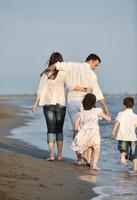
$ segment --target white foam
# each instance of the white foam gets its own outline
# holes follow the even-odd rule
[[[20,129],[13,129],[12,131],[12,135],[10,136],[6,136],[9,138],[18,139],[28,143],[28,144],[33,145],[37,147],[42,150],[46,150],[47,149],[46,146],[46,134],[41,132],[42,133],[38,133],[32,132],[29,130],[25,132],[24,131],[24,127],[20,127]]]
[[[26,122],[24,126],[21,126],[17,128],[11,130],[11,135],[5,137],[16,139],[18,139],[28,143],[29,144],[35,146],[40,149],[43,150],[48,150],[47,139],[47,130],[45,121],[44,117],[41,112],[37,112],[34,116],[34,118]],[[64,129],[64,141],[63,156],[75,159],[75,154],[70,148],[70,147],[72,140],[72,134],[69,130],[68,132],[67,126],[65,126]],[[32,113],[28,111],[28,115],[32,117]],[[57,150],[55,147],[55,152],[56,154]],[[66,125],[69,125],[67,123],[66,121]]]
[[[41,113],[39,111],[34,117],[34,118],[26,122],[24,126],[21,126],[17,128],[12,129],[11,131],[11,135],[6,137],[16,139],[18,139],[28,143],[28,144],[33,145],[43,150],[47,150],[46,140],[47,142],[46,131],[47,131],[46,128],[45,121],[43,117],[41,117]],[[32,116],[32,111],[31,113],[29,109],[28,112],[27,110],[28,116]]]
[[[105,200],[106,197],[109,197],[109,199],[112,199],[112,197],[116,197],[117,200],[119,196],[120,197],[124,195],[135,196],[137,195],[136,187],[124,185],[125,186],[102,186],[94,187],[93,190],[95,193],[99,195],[100,196],[94,197],[91,199],[89,200],[100,200],[104,199]],[[129,198],[130,200],[130,197]]]

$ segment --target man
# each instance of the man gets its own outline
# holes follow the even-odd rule
[[[67,100],[67,104],[68,112],[70,117],[72,128],[73,128],[74,121],[77,113],[81,110],[82,107],[81,102],[86,93],[88,93],[90,88],[96,98],[98,102],[100,102],[103,107],[105,112],[109,115],[109,110],[104,98],[104,97],[98,84],[97,77],[94,71],[95,71],[98,66],[101,62],[101,59],[95,54],[90,54],[86,59],[84,63],[64,62],[58,62],[55,64],[50,66],[49,69],[54,71],[55,67],[58,70],[67,70],[66,85],[68,89]],[[74,135],[75,137],[75,132]]]

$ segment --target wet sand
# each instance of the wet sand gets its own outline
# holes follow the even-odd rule
[[[28,117],[17,115],[17,113],[24,112],[20,107],[2,104],[0,104],[0,200],[55,200],[53,199],[62,200],[88,200],[95,195],[92,189],[92,184],[88,182],[84,181],[78,179],[78,177],[88,173],[88,169],[78,167],[74,165],[72,161],[67,160],[63,161],[58,161],[50,162],[45,159],[48,155],[48,152],[40,150],[32,146],[18,140],[7,138],[4,136],[10,135],[10,129],[14,128],[24,124],[28,119]]]

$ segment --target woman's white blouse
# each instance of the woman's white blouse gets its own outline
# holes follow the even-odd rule
[[[39,100],[39,104],[40,106],[49,105],[54,105],[59,104],[63,106],[67,105],[66,104],[65,99],[65,80],[66,72],[64,71],[59,71],[56,78],[54,80],[50,79],[47,79],[47,75],[45,74],[42,75],[39,85],[37,93],[37,97]]]

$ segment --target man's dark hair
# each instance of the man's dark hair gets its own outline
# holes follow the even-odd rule
[[[87,62],[91,60],[98,60],[99,62],[100,63],[101,63],[101,59],[99,58],[100,57],[95,54],[90,54],[86,59],[85,63],[86,62]]]
[[[133,108],[134,104],[134,98],[130,97],[126,97],[125,99],[124,97],[123,104],[126,108]]]
[[[89,93],[87,94],[86,94],[82,102],[82,104],[84,108],[84,110],[89,110],[93,108],[94,106],[95,108],[96,100],[96,96],[90,93]]]

